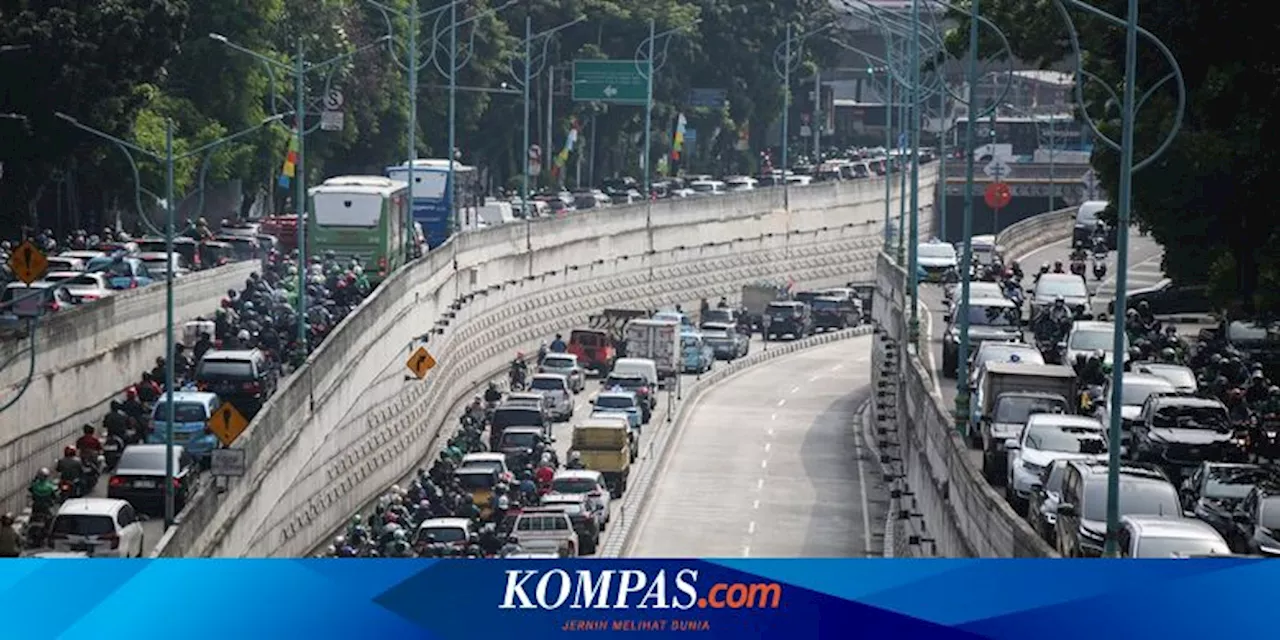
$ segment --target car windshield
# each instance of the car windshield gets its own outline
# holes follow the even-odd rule
[[[1130,406],[1141,406],[1152,393],[1174,391],[1173,386],[1167,382],[1141,381],[1136,381],[1125,379],[1123,383],[1122,392],[1122,404]]]
[[[1219,555],[1230,555],[1231,551],[1224,542],[1207,536],[1202,538],[1172,537],[1144,537],[1139,540],[1137,549],[1134,557],[1151,559],[1192,556]]]
[[[588,478],[557,478],[552,480],[552,491],[559,493],[572,494],[579,494],[588,493],[598,488],[597,482]]]
[[[203,404],[179,401],[174,404],[174,419],[175,423],[205,422],[208,418]],[[168,403],[162,401],[156,405],[153,414],[154,419],[161,422],[168,421]]]
[[[1147,480],[1139,481],[1126,481],[1122,478],[1119,496],[1119,515],[1143,515],[1176,516],[1182,513],[1177,493],[1171,485],[1165,482]],[[1083,515],[1086,520],[1106,521],[1107,485],[1105,478],[1100,477],[1093,481],[1088,482],[1085,489],[1085,501]]]
[[[621,387],[627,389],[634,389],[645,386],[645,379],[638,377],[632,377],[610,376],[606,381],[607,387]]]
[[[1015,326],[1020,317],[1020,313],[1016,308],[990,305],[978,305],[970,304],[969,309],[969,319],[970,325],[1005,327]]]
[[[135,470],[148,470],[163,473],[165,468],[164,448],[141,449],[134,447],[127,447],[118,462],[117,468]]]
[[[115,523],[112,517],[105,515],[58,515],[53,525],[53,532],[57,534],[92,536],[107,534],[115,531]]]
[[[838,301],[818,298],[813,301],[812,305],[815,310],[838,310],[839,306]]]
[[[570,337],[570,344],[577,344],[586,347],[598,347],[604,343],[604,339],[603,334],[595,332],[585,331],[573,331]]]
[[[634,402],[630,397],[624,396],[598,396],[595,402],[596,407],[602,409],[629,409],[634,406]]]
[[[538,434],[521,432],[515,433],[504,433],[501,439],[500,447],[504,449],[511,448],[532,448],[538,440]]]
[[[79,276],[68,279],[63,282],[66,286],[83,286],[99,288],[102,286],[100,282],[95,277],[87,276]]]
[[[1066,401],[1060,398],[1013,396],[999,399],[996,409],[995,422],[1005,424],[1025,424],[1030,415],[1037,413],[1066,413]]]
[[[1042,278],[1036,285],[1036,294],[1040,297],[1054,297],[1061,296],[1065,298],[1082,298],[1087,297],[1087,290],[1083,279],[1074,277],[1062,278]]]
[[[503,429],[514,426],[538,426],[542,424],[542,414],[538,408],[522,409],[508,408],[496,411],[493,416],[492,421],[492,428],[499,429]]]
[[[703,327],[701,330],[704,339],[723,339],[728,337],[728,334],[726,330],[722,329],[709,328]]]
[[[105,273],[110,277],[130,277],[133,275],[132,266],[130,262],[123,260],[115,260],[108,258],[104,259],[95,259],[90,265],[87,271],[92,272],[101,272]]]
[[[535,377],[531,383],[531,388],[540,391],[556,391],[563,390],[564,386],[564,382],[558,379]]]
[[[1268,529],[1280,531],[1280,496],[1265,498],[1260,504],[1260,514],[1259,525]]]
[[[1269,478],[1274,474],[1263,469],[1254,467],[1211,467],[1207,473],[1202,496],[1213,499],[1244,499],[1256,484]]]
[[[561,369],[568,369],[574,367],[574,360],[571,358],[548,356],[543,361],[543,366],[548,368]]]
[[[1026,448],[1042,451],[1077,454],[1097,454],[1105,452],[1105,443],[1101,430],[1077,426],[1041,425],[1032,425],[1026,434],[1024,444]]]
[[[201,361],[197,378],[203,380],[253,380],[253,373],[252,364],[247,361],[225,360],[206,360]]]
[[[496,481],[495,476],[491,473],[459,473],[455,475],[459,485],[466,490],[489,489],[493,487]]]
[[[1080,330],[1072,333],[1068,346],[1071,351],[1096,351],[1111,352],[1114,345],[1113,340],[1113,333],[1109,330],[1105,331],[1089,330]],[[1126,339],[1126,349],[1129,347]]]
[[[425,542],[429,536],[433,537],[436,542],[450,544],[467,540],[466,531],[460,527],[444,526],[439,527],[424,527],[418,530],[418,535],[417,542]]]
[[[955,248],[950,243],[928,243],[918,245],[917,257],[936,259],[949,259],[954,260],[956,256]]]
[[[1222,430],[1227,428],[1229,424],[1229,419],[1224,407],[1217,406],[1170,405],[1158,408],[1154,413],[1152,420],[1152,425],[1161,428],[1206,429]]]
[[[1195,373],[1188,368],[1175,366],[1151,367],[1141,366],[1137,370],[1159,376],[1167,380],[1172,384],[1179,387],[1195,388],[1198,384],[1196,378]]]
[[[702,314],[701,320],[705,323],[714,322],[733,323],[733,314],[727,309],[712,309]]]
[[[494,460],[469,460],[464,462],[463,468],[468,469],[483,469],[493,471],[501,471],[503,466],[502,462]]]

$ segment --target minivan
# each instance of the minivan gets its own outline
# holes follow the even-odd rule
[[[1109,201],[1086,201],[1079,205],[1075,214],[1072,241],[1072,248],[1081,247],[1090,248],[1092,243],[1092,237],[1098,221],[1098,214],[1105,210],[1109,205]],[[1106,225],[1108,249],[1116,249],[1117,230],[1111,225]]]
[[[251,420],[276,390],[276,370],[259,349],[246,350],[210,350],[201,359],[196,372],[195,381],[199,390],[213,393],[234,405],[247,420]]]

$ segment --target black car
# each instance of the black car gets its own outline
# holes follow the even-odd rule
[[[813,322],[810,308],[807,304],[797,301],[779,301],[770,303],[765,310],[765,317],[767,322],[766,339],[774,339],[789,335],[796,339],[805,338],[813,332]]]
[[[856,306],[852,301],[829,296],[820,296],[813,299],[811,303],[814,329],[833,330],[841,330],[858,324],[859,316]]]
[[[1015,304],[1006,298],[976,298],[970,300],[968,308],[968,343],[971,354],[982,342],[991,340],[1003,342],[1022,340],[1021,313]],[[949,312],[943,315],[948,327],[944,336],[942,355],[942,374],[947,377],[957,376],[959,355],[960,333],[959,318]]]
[[[166,444],[137,444],[126,447],[113,474],[108,481],[108,498],[127,500],[139,511],[156,513],[164,511],[166,471]],[[197,490],[198,472],[195,459],[180,446],[172,446],[172,462],[174,489],[174,513],[181,511],[188,499]]]
[[[276,390],[278,372],[261,351],[253,350],[210,350],[201,359],[196,371],[195,382],[200,390],[215,393],[222,399],[232,403],[246,419],[251,420]]]
[[[1234,516],[1241,503],[1258,484],[1274,484],[1280,481],[1280,473],[1273,469],[1251,464],[1205,462],[1183,482],[1181,493],[1184,509],[1212,526],[1227,540],[1236,526]]]
[[[1167,279],[1153,286],[1129,292],[1127,304],[1128,308],[1137,308],[1140,303],[1146,302],[1152,315],[1207,314],[1214,309],[1209,297],[1208,285],[1200,284],[1177,284]],[[1113,300],[1108,303],[1107,313],[1112,316],[1115,312],[1115,304]]]
[[[1058,552],[1066,558],[1099,557],[1103,551],[1106,529],[1109,465],[1104,461],[1077,461],[1070,462],[1065,470],[1057,512],[1058,516],[1055,528]],[[1158,466],[1146,464],[1123,463],[1117,471],[1119,478],[1119,515],[1180,516],[1181,511],[1177,489]]]
[[[1234,527],[1230,531],[1230,535],[1224,536],[1234,552],[1269,557],[1280,557],[1280,483],[1268,481],[1254,487],[1241,502],[1238,508],[1232,515]]]
[[[1242,462],[1246,460],[1245,450],[1236,438],[1225,406],[1219,400],[1182,394],[1153,394],[1144,404],[1138,418],[1131,424],[1129,456],[1135,460],[1149,462],[1159,465],[1176,481],[1204,462]]]

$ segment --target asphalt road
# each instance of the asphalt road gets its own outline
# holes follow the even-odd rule
[[[845,557],[880,556],[881,537],[872,530],[884,520],[888,497],[878,475],[866,475],[874,461],[855,425],[854,413],[870,393],[870,337],[862,337],[809,349],[753,367],[717,385],[698,401],[660,469],[627,557]]]

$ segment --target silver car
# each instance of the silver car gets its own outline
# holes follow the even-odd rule
[[[565,376],[573,393],[579,393],[585,389],[585,372],[579,365],[577,355],[565,353],[550,353],[543,358],[537,373],[544,373],[557,374]]]

